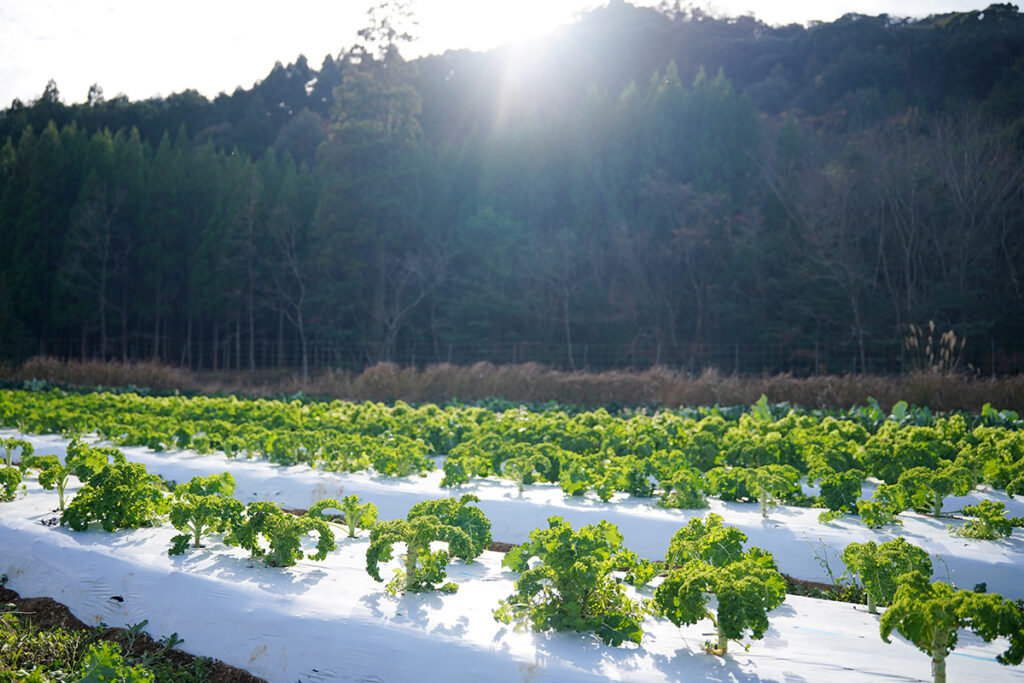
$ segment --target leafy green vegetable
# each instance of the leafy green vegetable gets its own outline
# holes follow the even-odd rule
[[[678,626],[695,623],[705,618],[710,619],[716,627],[717,643],[707,648],[710,653],[726,655],[729,640],[740,640],[748,629],[754,639],[762,638],[768,627],[767,613],[782,603],[785,598],[785,582],[770,555],[757,552],[750,552],[719,567],[698,559],[672,570],[655,591],[654,604],[656,610]],[[714,612],[707,606],[709,593],[717,597],[717,607]]]
[[[135,528],[155,525],[166,512],[167,505],[159,478],[146,472],[145,466],[137,463],[114,463],[104,465],[100,470],[91,476],[64,511],[60,519],[74,531],[84,531],[90,522],[98,521],[104,530],[111,531],[121,528]]]
[[[863,523],[870,528],[880,528],[888,524],[903,524],[895,516],[907,508],[905,491],[900,486],[883,483],[878,485],[870,501],[857,501],[857,510]]]
[[[739,560],[743,554],[743,546],[749,537],[736,526],[725,526],[720,515],[711,512],[704,518],[695,518],[690,520],[687,525],[676,532],[670,541],[666,557],[666,565],[670,568],[684,565],[692,561],[699,560],[714,566],[722,566]]]
[[[753,472],[753,481],[757,494],[762,518],[767,518],[769,508],[773,507],[783,500],[791,498],[800,493],[800,474],[793,466],[771,464],[757,468]]]
[[[658,506],[667,508],[696,509],[708,507],[707,499],[702,492],[703,483],[701,475],[698,471],[688,468],[684,468],[675,473],[671,480],[662,484],[663,492],[658,502]]]
[[[951,444],[943,440],[941,434],[933,427],[902,426],[892,421],[887,421],[868,441],[863,448],[863,461],[869,474],[880,479],[891,485],[896,484],[901,474],[905,471],[915,467],[934,468],[941,459],[953,459],[955,452]]]
[[[800,475],[797,469],[789,465],[771,464],[755,468],[739,467],[716,467],[705,473],[705,488],[708,493],[719,496],[722,500],[735,501],[758,502],[763,517],[767,517],[768,510],[782,501],[794,499],[801,494],[799,482]]]
[[[393,547],[397,542],[406,544],[404,570],[396,570],[396,578],[386,586],[391,593],[439,590],[453,593],[458,587],[452,582],[437,586],[446,576],[445,569],[452,555],[470,563],[491,544],[490,522],[478,508],[468,505],[479,500],[476,496],[467,494],[458,499],[451,498],[422,501],[411,507],[406,520],[391,520],[377,524],[371,531],[366,557],[367,572],[377,581],[383,581],[379,572],[379,564],[393,558]],[[449,549],[431,551],[430,544],[437,541],[446,542]]]
[[[335,536],[323,519],[306,515],[297,516],[283,512],[276,504],[264,500],[249,503],[235,521],[225,539],[225,544],[239,546],[247,550],[256,558],[264,560],[269,566],[281,567],[294,566],[299,559],[324,560],[328,552],[336,549]],[[314,531],[317,535],[316,552],[304,554],[301,546],[303,537]],[[265,540],[269,548],[264,548],[260,539]]]
[[[21,470],[16,467],[4,467],[0,469],[0,501],[13,501],[16,496],[18,488],[22,481],[23,477]]]
[[[151,683],[155,680],[152,674],[142,666],[131,666],[126,663],[121,655],[119,646],[109,641],[90,645],[76,683]]]
[[[177,530],[187,532],[172,537],[173,546],[167,551],[170,556],[184,553],[191,539],[193,548],[202,547],[201,540],[202,535],[215,532],[223,532],[232,528],[237,521],[244,507],[240,501],[231,497],[235,487],[234,477],[228,472],[204,477],[195,477],[186,484],[177,487],[170,505],[170,522]]]
[[[67,446],[65,459],[63,463],[55,455],[31,456],[22,461],[27,467],[40,469],[39,482],[46,490],[57,489],[59,500],[59,509],[63,512],[65,508],[65,493],[69,477],[72,473],[85,483],[108,462],[119,464],[126,462],[124,456],[118,449],[107,447],[93,447],[76,437]]]
[[[970,471],[963,467],[948,462],[936,469],[917,467],[905,471],[899,476],[897,485],[904,491],[907,503],[914,510],[937,516],[941,515],[943,500],[950,495],[964,496],[974,487],[974,479]]]
[[[529,447],[525,452],[507,459],[502,464],[502,475],[516,482],[519,493],[523,492],[525,483],[532,483],[535,473],[543,473],[551,467],[551,460],[535,447]]]
[[[900,520],[896,518],[892,508],[888,505],[875,501],[859,501],[857,504],[857,510],[862,521],[868,528],[877,529],[889,524],[903,524]]]
[[[577,532],[560,517],[550,517],[548,529],[537,529],[530,533],[530,541],[506,553],[503,565],[522,574],[515,584],[515,592],[500,602],[494,614],[498,621],[538,631],[558,630],[591,631],[606,644],[617,646],[626,641],[639,643],[642,635],[643,608],[627,597],[622,586],[610,576],[613,570],[632,564],[635,557],[622,547],[622,536],[615,526],[605,521],[583,527]],[[530,567],[533,558],[541,560],[536,566]]]
[[[323,517],[323,510],[330,509],[338,510],[342,513],[349,538],[356,537],[356,528],[371,529],[377,523],[378,512],[377,508],[372,502],[360,503],[358,495],[350,495],[344,497],[341,503],[334,499],[323,499],[314,504],[307,513],[310,517]]]
[[[818,481],[821,491],[821,501],[829,511],[856,511],[858,501],[862,493],[862,487],[865,476],[861,470],[854,469],[841,472],[837,472],[830,467],[826,467],[815,471],[809,476],[809,481]]]
[[[932,566],[930,557],[924,550],[907,542],[902,537],[876,545],[874,541],[863,543],[852,543],[846,546],[842,554],[842,559],[848,571],[859,579],[866,592],[869,613],[877,614],[877,605],[887,606],[894,596],[899,578],[912,571],[918,571],[927,576],[931,576]]]
[[[976,517],[958,528],[951,525],[947,526],[951,534],[962,537],[987,540],[992,540],[1009,537],[1015,525],[1020,525],[1016,518],[1007,518],[1005,504],[1001,502],[994,502],[986,499],[981,501],[975,506],[967,506],[963,509],[964,514]]]
[[[22,460],[29,456],[33,455],[34,451],[32,444],[27,441],[13,437],[0,439],[0,446],[5,450],[5,462],[7,467],[12,467],[12,452],[17,448],[21,448],[21,456]]]
[[[894,629],[909,640],[921,651],[931,656],[934,683],[946,683],[946,657],[956,648],[959,629],[968,628],[988,643],[1001,635],[1009,640],[1008,648],[996,658],[1003,665],[1018,664],[1024,659],[1024,613],[1012,602],[997,594],[959,590],[941,582],[930,583],[922,572],[914,571],[902,576],[891,605],[881,616],[880,635],[887,644]]]

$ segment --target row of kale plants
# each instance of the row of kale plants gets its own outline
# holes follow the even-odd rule
[[[69,444],[64,461],[54,455],[35,456],[26,442],[4,444],[23,449],[17,472],[38,472],[39,485],[57,492],[61,524],[80,532],[95,524],[107,532],[160,525],[167,518],[178,532],[167,554],[180,556],[212,534],[220,534],[225,545],[241,547],[271,567],[288,567],[302,559],[321,560],[337,548],[335,529],[355,538],[358,528],[369,529],[365,571],[381,583],[380,564],[392,560],[396,544],[404,545],[403,566],[385,589],[390,593],[457,590],[456,584],[444,581],[451,556],[470,563],[492,544],[491,525],[471,495],[422,501],[412,506],[405,519],[377,521],[377,507],[354,496],[321,500],[304,513],[288,513],[269,500],[244,504],[232,496],[235,481],[229,472],[202,477],[175,486],[148,472],[142,464],[128,462],[117,448],[92,446],[76,438]],[[679,627],[708,619],[715,626],[715,639],[705,643],[705,651],[724,656],[730,640],[763,638],[769,627],[768,614],[785,600],[785,583],[770,552],[746,546],[747,536],[714,514],[692,519],[672,537],[664,561],[648,561],[623,547],[621,532],[606,520],[577,530],[558,516],[548,519],[548,528],[534,530],[525,544],[510,549],[502,565],[519,574],[511,594],[499,602],[493,612],[495,620],[531,630],[592,632],[609,646],[641,642],[646,616],[664,617]],[[970,629],[989,643],[1000,635],[1009,639],[1007,649],[997,657],[1001,664],[1019,664],[1024,658],[1024,608],[998,595],[958,589],[942,582],[931,582],[932,566],[928,553],[900,538],[885,543],[850,543],[843,552],[844,564],[866,593],[870,613],[887,606],[880,619],[880,635],[887,643],[894,629],[931,657],[935,683],[945,681],[945,659],[955,647],[959,630]],[[622,583],[655,587],[650,599],[630,597]],[[70,502],[64,496],[72,475],[83,483]],[[313,534],[316,551],[303,553],[303,539]]]
[[[220,450],[230,457],[262,457],[281,464],[304,463],[327,470],[352,472],[366,470],[389,476],[423,475],[436,467],[432,455],[444,454],[442,486],[457,487],[477,477],[503,477],[524,485],[536,482],[554,482],[572,497],[591,493],[606,501],[618,492],[656,500],[662,507],[705,508],[708,496],[759,504],[763,516],[778,503],[825,508],[823,523],[854,513],[870,528],[899,522],[898,514],[907,509],[940,516],[945,498],[965,495],[981,484],[1011,495],[1024,492],[1024,436],[1018,415],[986,406],[980,415],[938,416],[898,403],[887,417],[876,404],[833,414],[768,405],[766,398],[743,411],[714,408],[615,417],[603,410],[573,414],[557,410],[536,412],[519,407],[498,412],[480,407],[365,403],[252,400],[225,398],[142,397],[132,394],[68,394],[54,390],[45,392],[0,391],[0,422],[25,432],[94,433],[119,446],[144,446],[156,450],[186,447],[201,453]],[[1006,537],[1022,520],[1007,517],[1003,503],[984,500],[960,511],[974,519],[953,532],[977,538]],[[870,500],[861,500],[864,482],[870,477],[881,481]],[[805,495],[801,482],[819,486],[820,495]]]

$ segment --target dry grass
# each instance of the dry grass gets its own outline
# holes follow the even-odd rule
[[[383,362],[358,374],[339,370],[326,370],[305,383],[293,372],[280,371],[193,373],[153,363],[122,364],[33,358],[17,369],[0,367],[3,377],[20,381],[39,378],[55,384],[108,387],[134,385],[159,391],[192,390],[207,393],[243,393],[265,396],[302,392],[314,396],[376,401],[441,402],[456,398],[467,401],[497,397],[514,401],[533,402],[555,401],[585,406],[655,404],[672,407],[719,404],[726,405],[750,405],[764,393],[773,402],[786,401],[808,407],[845,407],[864,404],[872,396],[887,410],[899,399],[938,410],[978,410],[987,402],[1000,409],[1024,411],[1024,375],[995,379],[960,374],[918,373],[895,377],[867,375],[827,376],[799,378],[788,375],[743,376],[723,375],[711,369],[697,376],[659,366],[645,371],[569,372],[553,370],[534,363],[497,366],[486,362],[467,366],[440,364],[418,369]]]
[[[30,359],[14,371],[3,374],[5,378],[21,381],[39,379],[55,384],[112,388],[133,385],[159,391],[182,390],[200,390],[192,375],[172,367],[153,362],[127,363],[92,361],[65,361],[50,357],[39,356]]]

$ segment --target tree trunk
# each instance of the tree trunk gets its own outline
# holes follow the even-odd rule
[[[248,305],[249,361],[250,371],[255,372],[255,341],[254,306],[254,231],[256,195],[255,175],[252,175],[250,185],[250,198],[248,216],[247,270],[248,284]]]
[[[241,367],[242,357],[241,328],[241,314],[239,313],[236,317],[235,348],[235,369],[240,371]]]
[[[160,338],[160,312],[162,297],[162,281],[158,280],[154,308],[154,334],[152,355],[154,360],[159,360]]]
[[[181,359],[179,364],[182,369],[187,361],[191,369],[191,350],[192,328],[192,317],[190,313],[188,317],[186,339],[182,349]]]
[[[204,353],[202,329],[201,319],[197,324],[197,350],[195,366],[194,370],[198,371],[202,369],[204,358]]]
[[[298,331],[300,335],[302,359],[302,375],[304,384],[308,382],[309,378],[308,369],[308,362],[307,339],[302,315],[301,306],[297,312]]]
[[[567,285],[563,287],[563,311],[565,336],[567,347],[567,352],[570,369],[574,371],[576,367],[573,354],[572,343],[570,317],[570,291]]]
[[[277,350],[276,363],[278,368],[284,367],[284,315],[283,311],[279,311],[279,319],[277,341]]]
[[[121,357],[122,363],[126,363],[128,355],[127,351],[128,345],[127,318],[127,309],[126,295],[125,291],[122,291],[121,320]]]

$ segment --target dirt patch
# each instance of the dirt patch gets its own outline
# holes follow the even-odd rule
[[[492,542],[487,549],[488,551],[506,553],[517,547],[516,544],[513,544],[501,542]]]

